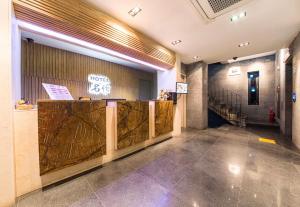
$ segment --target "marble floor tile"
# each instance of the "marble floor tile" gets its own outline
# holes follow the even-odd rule
[[[48,207],[53,206],[57,207],[66,206],[101,206],[101,204],[96,195],[93,191],[88,183],[85,178],[79,178],[63,184],[43,191],[41,190],[37,191],[22,198],[18,200],[18,207],[44,207],[44,206]]]
[[[184,130],[182,134],[159,144],[147,148],[135,154],[107,164],[95,171],[81,177],[48,190],[34,192],[18,199],[17,207],[65,207],[69,206],[76,207],[128,207],[222,207],[270,207],[300,207],[300,155],[298,151],[280,144],[273,145],[259,142],[258,138],[262,136],[269,137],[279,137],[276,131],[245,129],[226,125],[220,128],[203,130]]]
[[[170,159],[163,158],[154,161],[148,165],[143,167],[138,170],[138,172],[149,177],[154,180],[158,183],[167,188],[172,188],[184,175],[186,171],[186,169],[178,165]]]
[[[164,202],[168,193],[167,189],[156,183],[151,179],[145,176],[138,173],[134,173],[126,177],[118,182],[113,183],[97,190],[96,189],[96,193],[105,206],[110,207],[118,207],[122,206],[127,207],[137,206],[154,207],[160,205],[161,202]]]

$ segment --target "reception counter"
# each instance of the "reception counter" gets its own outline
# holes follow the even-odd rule
[[[38,110],[24,111],[20,111],[16,110],[14,114],[15,124],[15,145],[16,167],[16,181],[17,197],[32,191],[94,168],[164,140],[172,136],[173,126],[173,118],[174,110],[172,101],[38,101]]]
[[[38,104],[38,126],[39,148],[40,175],[43,175],[48,173],[54,171],[89,160],[100,157],[106,154],[106,101],[40,101]]]
[[[117,148],[118,150],[126,148],[148,140],[150,138],[149,131],[149,127],[150,123],[149,118],[149,102],[143,101],[118,101],[117,104]]]

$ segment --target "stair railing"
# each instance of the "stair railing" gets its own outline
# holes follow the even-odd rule
[[[231,121],[239,122],[239,125],[245,125],[241,122],[243,122],[242,103],[242,96],[239,94],[229,90],[223,88],[223,89],[219,90],[215,88],[213,88],[209,90],[209,104],[213,109],[217,113],[228,120]]]

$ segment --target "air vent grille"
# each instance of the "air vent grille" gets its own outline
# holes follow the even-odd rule
[[[208,0],[209,3],[211,7],[215,14],[216,13],[217,13],[225,9],[226,9],[231,6],[243,0]]]

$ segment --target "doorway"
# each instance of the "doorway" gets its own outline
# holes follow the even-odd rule
[[[139,82],[139,100],[151,100],[152,98],[152,81],[148,80],[146,80],[140,79]]]
[[[290,55],[290,59],[289,57],[286,62],[286,66],[285,77],[286,75],[285,82],[285,124],[285,135],[288,139],[292,139],[292,117],[293,103],[292,99],[293,87],[293,73],[292,58]]]

